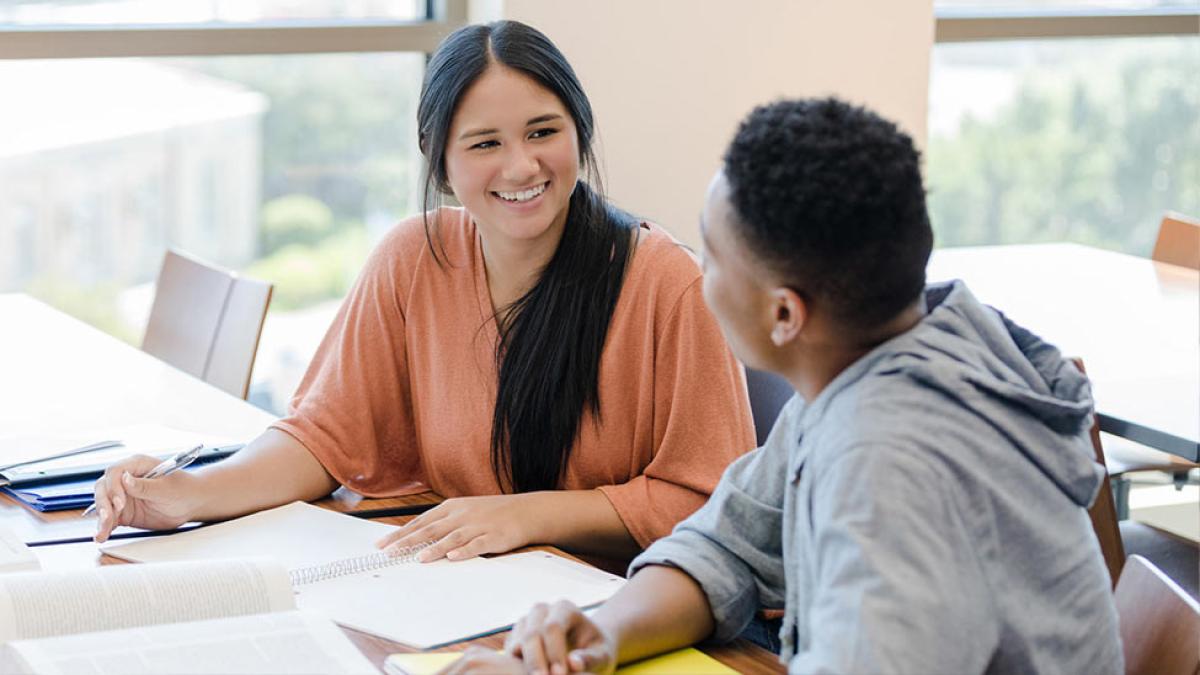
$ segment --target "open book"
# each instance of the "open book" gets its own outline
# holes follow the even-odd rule
[[[311,612],[296,612],[288,574],[273,560],[247,560],[175,563],[158,565],[116,565],[78,571],[0,575],[0,673],[249,673],[253,672],[374,673],[378,672],[331,621]]]
[[[414,554],[392,558],[376,549],[374,543],[396,527],[345,515],[300,502],[295,503],[196,530],[165,536],[115,543],[101,548],[108,554],[137,562],[150,562],[259,556],[273,557],[289,569],[298,607],[320,611],[340,624],[418,648],[439,646],[507,629],[536,603],[567,599],[582,607],[600,604],[624,584],[623,578],[541,551],[459,561],[417,562]]]

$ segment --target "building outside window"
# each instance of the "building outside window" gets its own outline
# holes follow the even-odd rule
[[[413,0],[235,1],[203,0],[20,1],[0,4],[0,27],[61,32],[58,42],[70,51],[73,31],[125,30],[98,48],[113,58],[0,58],[0,89],[13,93],[0,111],[0,209],[0,292],[25,291],[135,345],[140,343],[164,250],[169,246],[275,285],[251,387],[250,401],[280,414],[374,241],[399,218],[418,209],[414,198],[421,165],[415,142],[415,106],[431,39],[402,32],[435,21],[426,2]],[[387,51],[351,53],[328,51],[330,35],[357,48],[357,39],[335,35],[340,30],[396,30]],[[161,28],[206,30],[204,54],[174,56],[170,37],[154,42]],[[242,55],[239,34],[229,28],[273,29],[263,40],[286,40],[279,53]],[[308,34],[292,38],[288,28],[304,28]]]
[[[1071,241],[1143,256],[1150,254],[1161,218],[1168,209],[1200,217],[1200,21],[1194,17],[1200,6],[1195,0],[1099,1],[935,0],[940,25],[948,18],[973,17],[986,28],[987,20],[1028,17],[1045,23],[1034,32],[1052,33],[1061,27],[1063,36],[1034,39],[983,39],[935,43],[932,58],[926,162],[929,203],[939,246],[1052,241]],[[1179,19],[1184,34],[1076,37],[1069,34],[1091,15],[1109,19],[1114,30],[1125,30],[1120,24],[1191,11],[1192,17]]]

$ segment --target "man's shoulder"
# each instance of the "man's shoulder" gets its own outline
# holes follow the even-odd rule
[[[960,404],[929,390],[903,373],[871,373],[841,393],[807,431],[813,438],[817,463],[824,464],[850,459],[858,463],[886,465],[897,462],[904,463],[909,470],[942,471],[943,450],[962,432],[963,417]]]

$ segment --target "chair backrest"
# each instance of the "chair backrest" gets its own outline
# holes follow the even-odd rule
[[[271,300],[273,286],[269,283],[253,279],[237,277],[234,281],[219,328],[216,334],[209,364],[203,379],[223,390],[245,399],[249,390],[249,386],[266,312]]]
[[[1125,554],[1110,481],[1106,476],[1088,513],[1104,559],[1110,575],[1111,583],[1115,587],[1120,577],[1125,560]],[[1102,447],[1098,420],[1094,420],[1090,433],[1095,461],[1102,467],[1106,466],[1104,452]],[[1083,362],[1074,357],[1073,362],[1080,371],[1086,373]]]
[[[1200,269],[1200,221],[1175,213],[1168,213],[1162,219],[1156,243],[1152,255],[1153,260],[1182,266],[1194,269]]]
[[[774,373],[746,368],[747,385],[758,447],[763,445],[781,409],[795,392],[786,379]]]
[[[160,273],[155,296],[142,345],[144,351],[231,394],[245,398],[267,307],[271,296],[272,285],[256,280],[239,278],[236,274],[212,266],[179,252],[167,251]]]
[[[165,255],[158,279],[154,299],[142,345],[144,351],[181,370],[202,379],[206,371],[215,338],[234,279],[230,274],[187,256],[168,250]]]
[[[1197,675],[1200,671],[1200,605],[1164,573],[1142,556],[1132,554],[1126,562],[1115,592],[1115,602],[1118,613],[1127,675]]]

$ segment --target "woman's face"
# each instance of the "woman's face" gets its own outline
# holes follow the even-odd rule
[[[561,236],[571,194],[579,172],[579,146],[574,121],[558,97],[521,72],[493,63],[461,98],[451,124],[445,152],[445,163],[449,186],[485,236],[531,243]]]

